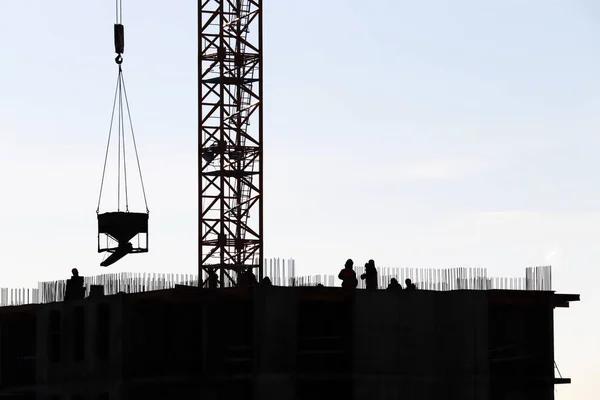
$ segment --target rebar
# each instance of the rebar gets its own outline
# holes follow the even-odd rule
[[[378,269],[378,285],[380,289],[385,289],[392,278],[396,278],[402,286],[408,277],[421,290],[441,291],[462,290],[499,290],[552,291],[551,266],[525,268],[525,277],[488,277],[486,269],[477,268],[429,269],[397,268],[384,267]],[[119,293],[136,293],[169,289],[173,289],[177,285],[198,287],[198,276],[193,274],[135,273],[115,273],[84,277],[84,285],[88,296],[92,285],[103,285],[105,295],[113,295]],[[267,274],[274,286],[291,287],[301,287],[321,285],[330,287],[341,286],[341,282],[336,275],[296,275],[295,259],[266,259],[264,263]],[[39,282],[37,288],[0,288],[0,307],[57,302],[63,301],[67,280]],[[355,267],[357,278],[364,272],[364,267]],[[359,279],[358,289],[365,289],[365,280]]]

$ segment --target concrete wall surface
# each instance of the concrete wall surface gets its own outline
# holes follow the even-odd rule
[[[294,292],[284,288],[272,287],[256,292],[254,299],[255,316],[254,320],[255,338],[260,338],[255,342],[257,358],[257,367],[260,372],[267,373],[288,373],[294,369],[295,353],[297,346],[296,324],[297,320],[296,316],[297,300]]]
[[[37,350],[36,359],[38,384],[48,385],[91,380],[96,380],[100,382],[109,381],[120,378],[122,370],[122,344],[121,337],[123,322],[122,317],[121,296],[111,296],[99,300],[87,300],[39,305],[37,313]],[[97,335],[100,330],[96,316],[99,304],[108,304],[109,312],[109,344],[108,348],[109,354],[108,360],[99,360],[96,356],[96,345]],[[60,361],[56,362],[51,361],[49,353],[50,349],[50,317],[53,312],[58,312],[60,317]],[[84,318],[83,334],[84,358],[80,362],[74,359],[74,348],[76,340],[75,320],[74,316],[76,308],[83,308]]]
[[[398,293],[382,291],[373,292],[361,291],[356,294],[354,322],[354,370],[357,375],[355,382],[356,398],[385,399],[403,393],[418,399],[433,399],[450,394],[455,398],[480,400],[488,398],[487,323],[487,298],[484,292],[468,291],[450,292],[419,291]]]
[[[207,399],[314,400],[340,398],[348,400],[432,400],[442,399],[491,400],[490,347],[496,336],[489,333],[507,330],[502,340],[520,337],[521,327],[532,328],[524,322],[538,315],[545,324],[533,337],[545,339],[543,355],[552,350],[551,331],[552,299],[539,293],[526,294],[542,300],[533,308],[519,303],[494,311],[499,301],[512,294],[481,291],[348,291],[338,288],[257,287],[252,290],[198,290],[190,288],[39,305],[28,310],[30,323],[26,324],[5,310],[0,317],[0,350],[8,352],[20,325],[34,333],[36,383],[31,384],[39,398],[49,399],[59,393],[64,398],[85,393],[85,399],[108,393],[111,399],[146,398],[167,398],[174,393],[182,397],[198,396]],[[98,310],[103,303],[109,306],[109,360],[98,360],[96,341],[100,327]],[[85,314],[85,358],[79,362],[74,359],[76,329],[75,310],[82,306]],[[60,311],[60,362],[50,361],[50,314]],[[0,396],[3,371],[0,367]],[[524,293],[513,295],[523,300]]]
[[[254,399],[269,400],[296,400],[296,387],[294,379],[291,374],[272,374],[262,373],[257,375],[255,383]]]

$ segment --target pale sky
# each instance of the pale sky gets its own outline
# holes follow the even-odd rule
[[[265,221],[266,252],[269,257],[293,258],[303,274],[335,274],[349,256],[360,264],[373,257],[379,266],[425,268],[486,267],[491,276],[523,276],[525,267],[552,264],[556,291],[581,294],[582,302],[556,311],[556,361],[563,375],[573,379],[573,385],[558,386],[557,399],[591,399],[600,391],[599,310],[600,250],[600,158],[600,116],[600,3],[592,0],[462,0],[444,1],[264,0]],[[96,208],[116,75],[113,41],[114,1],[22,0],[0,2],[0,187],[0,287],[34,286],[38,280],[65,279],[74,266],[84,275],[130,271],[194,273],[197,261],[197,94],[196,1],[123,0],[126,44],[123,66],[150,209],[150,253],[126,257],[106,270],[98,266],[102,258],[96,251]]]

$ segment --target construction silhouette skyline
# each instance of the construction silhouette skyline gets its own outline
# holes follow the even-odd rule
[[[293,260],[284,265],[264,259],[263,34],[263,0],[198,1],[198,271],[196,275],[162,274],[109,274],[85,277],[85,268],[73,269],[71,278],[42,283],[30,291],[0,290],[0,397],[11,399],[100,399],[105,400],[187,398],[252,400],[385,399],[428,399],[453,398],[469,400],[553,399],[555,386],[572,382],[559,374],[554,355],[554,310],[580,300],[580,295],[554,293],[550,267],[527,268],[524,278],[492,278],[483,268],[438,270],[388,268],[375,260],[340,260],[338,276],[298,277]],[[118,77],[97,210],[98,251],[106,255],[100,266],[110,267],[127,255],[149,252],[149,213],[123,75],[125,39],[121,0],[117,0],[114,33]],[[117,208],[99,212],[115,116],[117,137]],[[126,126],[130,132],[146,210],[130,211],[127,167]]]

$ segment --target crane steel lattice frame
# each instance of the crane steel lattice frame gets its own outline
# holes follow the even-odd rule
[[[218,274],[221,287],[237,284],[237,275],[246,268],[257,269],[259,280],[263,275],[263,188],[262,57],[262,0],[198,0],[199,58],[198,63],[199,107],[199,195],[200,199],[199,222],[199,277],[210,268],[215,268]]]

